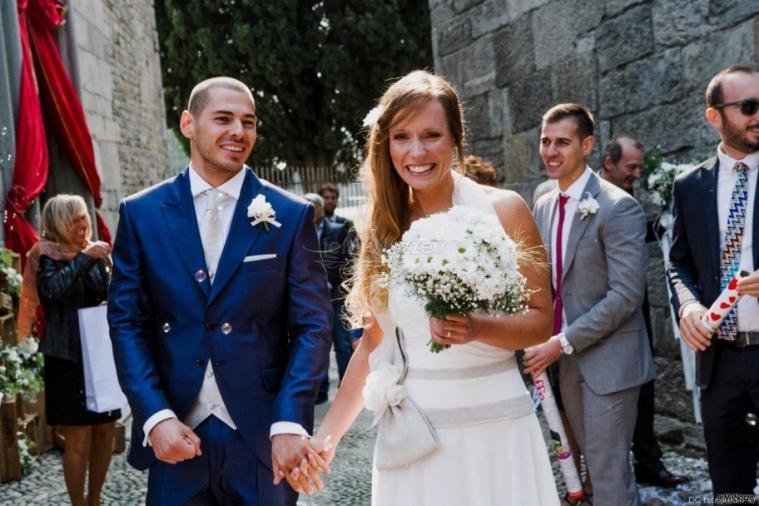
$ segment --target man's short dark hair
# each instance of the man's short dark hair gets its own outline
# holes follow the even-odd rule
[[[252,93],[249,87],[240,81],[230,77],[220,76],[207,79],[197,84],[191,92],[187,109],[194,117],[198,117],[203,111],[208,103],[210,89],[223,88],[240,92],[248,95],[253,102],[254,100]]]
[[[327,183],[322,184],[318,191],[318,194],[323,197],[325,192],[331,192],[335,194],[338,199],[339,197],[339,189],[337,185],[328,181]]]
[[[577,125],[577,131],[581,140],[594,135],[594,122],[593,115],[586,109],[582,105],[574,103],[564,103],[555,106],[548,110],[543,116],[542,121],[544,125],[549,124],[556,123],[566,118],[570,118],[574,119]]]
[[[604,160],[607,156],[615,166],[621,159],[623,151],[622,141],[627,141],[631,143],[639,150],[643,153],[644,148],[641,142],[629,137],[618,137],[611,140],[606,146],[604,154]]]
[[[725,76],[736,73],[744,73],[748,74],[757,73],[757,69],[749,65],[734,65],[722,70],[711,79],[706,89],[705,98],[706,106],[709,107],[722,103],[724,99],[723,96],[722,84]]]

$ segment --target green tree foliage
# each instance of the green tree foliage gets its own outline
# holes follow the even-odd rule
[[[431,68],[430,24],[428,2],[417,0],[157,0],[155,4],[161,52],[168,123],[176,126],[194,84],[213,75],[227,75],[240,79],[254,89],[260,121],[257,145],[249,162],[261,166],[275,165],[292,167],[333,166],[352,168],[360,157],[363,137],[361,121],[391,80],[417,68]]]

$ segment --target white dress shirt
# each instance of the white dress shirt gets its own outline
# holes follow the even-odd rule
[[[736,163],[743,162],[749,169],[747,174],[748,190],[743,238],[741,244],[740,270],[752,272],[756,269],[753,259],[753,236],[754,204],[757,186],[757,175],[759,164],[759,152],[752,153],[741,160],[736,160],[727,155],[720,144],[718,151],[719,166],[717,181],[717,198],[720,247],[722,247],[726,231],[732,193],[737,179]],[[754,297],[742,297],[737,306],[737,325],[738,331],[759,331],[759,301]]]
[[[188,172],[196,216],[199,228],[211,192],[225,193],[227,197],[219,211],[219,215],[223,229],[222,237],[226,240],[245,176],[245,169],[241,170],[227,181],[218,187],[214,188],[197,173],[190,164]],[[226,407],[215,379],[215,373],[209,360],[204,376],[200,391],[188,415],[183,422],[190,427],[194,429],[209,416],[213,415],[233,429],[237,428]],[[176,414],[170,408],[159,411],[148,418],[142,427],[145,435],[143,446],[149,444],[148,436],[153,427],[163,420],[170,418],[176,418]],[[307,436],[307,431],[299,424],[292,422],[274,422],[270,430],[270,437],[277,434],[295,434]]]
[[[557,266],[557,244],[556,239],[559,220],[559,195],[565,195],[569,197],[565,205],[565,215],[562,232],[562,264],[565,269],[566,265],[566,251],[571,229],[578,206],[583,197],[583,192],[591,175],[591,170],[587,165],[583,174],[564,191],[559,190],[556,195],[555,213],[553,220],[551,231],[551,249],[552,253],[551,264]],[[557,285],[556,270],[552,269],[551,275],[554,291]],[[564,331],[566,327],[566,320],[564,311],[562,311],[562,320],[561,331]]]

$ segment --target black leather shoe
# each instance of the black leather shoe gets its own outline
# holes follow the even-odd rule
[[[691,480],[687,477],[673,474],[666,469],[662,464],[657,468],[659,469],[647,470],[636,469],[636,480],[639,484],[659,487],[664,488],[674,488]]]

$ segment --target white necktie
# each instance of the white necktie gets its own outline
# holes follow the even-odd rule
[[[201,220],[200,227],[200,232],[206,263],[208,270],[209,279],[212,283],[214,278],[223,247],[223,241],[224,233],[221,220],[221,212],[228,198],[228,195],[215,189],[207,189],[206,208]]]
[[[222,226],[221,213],[231,196],[215,189],[208,189],[206,195],[206,208],[200,223],[200,233],[210,282],[213,282],[214,277],[220,256],[223,249],[224,235],[224,230]],[[237,428],[226,407],[220,392],[211,361],[209,359],[199,394],[184,421],[188,425],[194,429],[210,415],[214,415],[234,430]]]

